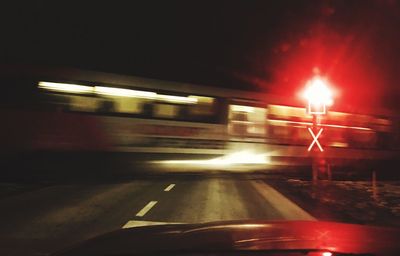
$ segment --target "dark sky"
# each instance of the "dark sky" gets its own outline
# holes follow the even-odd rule
[[[337,104],[346,104],[399,107],[400,88],[400,2],[392,0],[366,1],[362,0],[318,1],[250,1],[162,1],[135,1],[98,3],[101,1],[64,1],[28,1],[1,8],[1,60],[5,63],[22,63],[76,67],[80,68],[217,86],[265,91],[291,97],[298,91],[313,74],[313,70],[319,69],[321,75],[327,76],[338,92]]]

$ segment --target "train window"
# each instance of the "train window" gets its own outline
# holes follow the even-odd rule
[[[99,112],[103,112],[127,114],[142,114],[144,110],[144,105],[148,100],[144,99],[127,97],[111,96],[107,96],[102,98],[103,103],[102,104],[102,105],[106,104],[112,105],[112,109],[110,106],[107,111],[103,111],[106,110],[103,107],[98,110]]]
[[[99,101],[98,99],[93,97],[79,96],[70,96],[69,99],[69,110],[74,111],[91,112],[95,112],[98,107],[99,103]]]
[[[379,132],[390,132],[391,130],[392,124],[390,120],[381,118],[376,118],[372,120],[374,121],[373,122],[372,126],[374,129],[375,130]]]
[[[267,110],[264,108],[255,107],[239,105],[230,105],[229,118],[230,121],[229,126],[229,130],[231,134],[240,135],[245,136],[243,135],[252,136],[265,136],[266,112]]]
[[[44,94],[44,99],[42,103],[42,107],[46,108],[44,109],[50,109],[48,108],[59,110],[68,110],[70,105],[70,99],[67,95],[55,94]]]
[[[248,114],[248,120],[251,122],[249,126],[248,127],[247,132],[251,134],[263,135],[265,134],[266,114],[266,109],[264,108],[258,108],[254,107],[254,111]]]
[[[163,118],[174,119],[178,117],[179,111],[179,107],[178,105],[170,104],[162,104],[158,103],[154,105],[154,109],[153,116],[157,118]]]
[[[307,121],[311,120],[311,116],[307,115],[305,108],[294,107],[279,105],[269,105],[268,110],[269,119],[274,119],[296,121]]]
[[[349,133],[348,129],[338,128],[330,127],[329,129],[325,129],[324,131],[325,133],[324,138],[325,144],[330,146],[333,147],[348,147],[348,141],[347,137]]]
[[[371,122],[372,117],[365,115],[354,114],[349,116],[351,118],[351,122],[352,126],[367,127]]]
[[[328,123],[342,125],[347,125],[347,121],[350,119],[350,115],[346,113],[341,112],[329,111],[326,117],[325,118],[326,122]]]
[[[219,122],[218,115],[217,98],[193,95],[187,96],[179,96],[167,94],[160,94],[153,92],[146,92],[133,90],[108,87],[93,87],[102,89],[98,92],[94,88],[92,93],[71,90],[80,85],[51,83],[53,92],[55,86],[61,92],[46,93],[46,102],[52,106],[62,110],[78,112],[89,112],[108,115],[127,116],[133,117],[148,118],[172,119],[173,120],[212,123]],[[89,86],[83,86],[86,91]],[[68,85],[67,89],[63,88]]]
[[[98,98],[93,97],[89,96],[71,95],[67,94],[45,94],[45,100],[44,102],[47,109],[50,107],[60,111],[65,111],[88,112],[95,112],[99,107],[101,103]]]
[[[111,113],[115,112],[115,106],[113,101],[107,100],[102,100],[99,104],[97,110],[97,112],[102,113]]]
[[[213,114],[214,110],[214,98],[201,96],[189,96],[189,98],[193,98],[197,100],[197,103],[189,106],[189,115],[192,116],[208,116]]]

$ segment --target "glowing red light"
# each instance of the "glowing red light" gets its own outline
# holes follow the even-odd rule
[[[311,256],[330,256],[334,255],[330,252],[324,251],[326,252],[310,252],[306,255]]]
[[[314,114],[325,114],[325,106],[330,106],[333,104],[332,93],[330,89],[328,88],[327,84],[328,84],[326,80],[319,77],[316,77],[307,83],[305,92],[304,93],[304,97],[307,99],[308,103],[308,108],[309,113]],[[319,109],[316,111],[312,110],[314,109]]]

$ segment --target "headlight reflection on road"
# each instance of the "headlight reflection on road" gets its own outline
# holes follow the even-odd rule
[[[213,166],[229,166],[241,164],[269,164],[269,158],[266,153],[261,154],[257,154],[249,151],[240,151],[220,157],[204,160],[173,160],[157,161],[157,163],[168,164],[175,164],[192,165]]]

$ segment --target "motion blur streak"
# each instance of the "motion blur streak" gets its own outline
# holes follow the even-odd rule
[[[198,102],[199,101],[195,98],[191,97],[173,96],[174,95],[165,95],[157,94],[157,99],[158,99],[169,102],[178,103],[185,103],[194,104]]]
[[[317,124],[317,126],[326,127],[339,128],[350,129],[361,130],[372,131],[372,129],[370,128],[365,127],[349,126],[342,125],[324,124]],[[269,122],[273,122],[291,124],[298,124],[302,125],[311,126],[314,124],[311,122],[306,122],[292,121],[282,120],[268,119]]]
[[[156,97],[156,93],[152,92],[142,91],[127,89],[116,88],[106,87],[96,86],[94,89],[95,93],[97,94],[115,96],[144,98],[151,98],[149,99]]]
[[[265,227],[270,225],[267,224],[244,224],[239,227],[244,228],[260,228]]]
[[[159,100],[168,102],[177,103],[196,104],[198,101],[198,99],[192,96],[192,97],[177,96],[171,95],[158,94],[154,92],[136,90],[110,87],[94,86],[96,87],[73,84],[69,84],[49,82],[39,82],[39,88],[44,89],[56,91],[66,92],[81,93],[93,93],[101,95],[116,96],[122,97],[141,98]]]
[[[253,113],[254,111],[254,107],[239,105],[232,105],[232,111],[238,112],[242,112]]]
[[[216,166],[229,166],[237,164],[268,164],[269,162],[268,156],[265,154],[258,154],[248,151],[240,151],[220,157],[206,160],[172,160],[156,161],[156,163],[167,164],[184,164],[195,165]]]
[[[84,93],[92,93],[93,91],[93,87],[89,86],[80,85],[74,84],[56,83],[50,82],[39,82],[39,88],[50,90],[59,91],[69,92]]]

